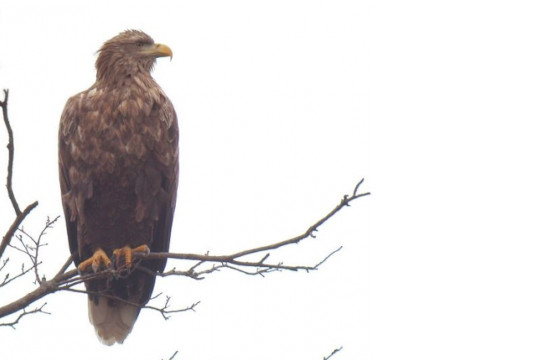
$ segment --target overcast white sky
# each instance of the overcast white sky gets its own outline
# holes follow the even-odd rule
[[[66,98],[93,84],[95,52],[105,40],[128,28],[141,29],[174,50],[173,62],[160,58],[153,74],[178,109],[181,134],[180,188],[172,242],[172,251],[220,254],[277,241],[300,233],[329,210],[363,177],[371,197],[359,200],[318,231],[318,238],[276,254],[276,260],[311,264],[342,244],[344,249],[313,274],[277,273],[262,279],[224,271],[200,282],[179,278],[158,279],[157,290],[173,295],[173,305],[182,307],[201,300],[196,312],[179,314],[164,322],[159,314],[144,310],[126,344],[107,348],[98,342],[88,321],[84,295],[59,293],[44,299],[51,314],[26,317],[16,329],[0,328],[0,345],[3,359],[163,359],[178,351],[177,359],[321,359],[340,345],[344,349],[332,359],[537,359],[540,355],[540,293],[539,191],[540,5],[534,1],[229,1],[92,1],[79,5],[66,1],[28,2],[3,1],[0,7],[0,88],[10,88],[10,115],[16,138],[15,191],[22,206],[39,199],[40,205],[26,223],[26,229],[37,232],[47,216],[61,215],[57,173],[57,126]],[[48,233],[49,246],[43,253],[43,272],[51,277],[69,255],[63,223]],[[0,305],[21,295],[34,286],[29,278],[0,293]],[[0,192],[0,229],[6,229],[14,217],[5,193]],[[0,169],[6,169],[7,151],[0,158]],[[0,143],[6,143],[6,134],[0,131]]]

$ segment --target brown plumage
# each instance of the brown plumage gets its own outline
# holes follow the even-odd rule
[[[140,31],[128,30],[107,41],[101,48],[96,63],[97,81],[87,90],[75,95],[68,100],[61,117],[59,133],[59,154],[60,182],[70,250],[75,256],[74,261],[81,271],[87,271],[96,251],[103,250],[108,257],[91,264],[95,271],[101,267],[111,266],[119,270],[119,275],[106,279],[91,280],[85,283],[89,300],[89,316],[101,341],[109,345],[117,342],[122,343],[131,330],[140,310],[149,301],[155,282],[154,272],[163,271],[166,260],[141,261],[130,266],[126,252],[112,253],[117,249],[126,247],[133,248],[145,245],[153,252],[164,252],[168,250],[176,198],[178,175],[178,128],[176,114],[170,101],[150,74],[157,57],[173,55],[166,45],[155,44],[151,37]]]

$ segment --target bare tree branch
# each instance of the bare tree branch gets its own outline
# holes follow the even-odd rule
[[[137,259],[160,259],[167,258],[171,259],[197,261],[195,265],[184,271],[174,269],[161,273],[153,273],[161,277],[176,275],[189,277],[195,279],[202,279],[204,275],[223,269],[228,269],[251,275],[263,275],[269,272],[285,270],[292,271],[304,270],[306,271],[315,270],[331,256],[341,249],[341,247],[333,251],[315,265],[311,266],[303,266],[286,265],[281,262],[275,263],[266,263],[271,253],[267,253],[257,262],[241,260],[242,257],[275,250],[287,245],[299,242],[311,236],[323,224],[356,199],[369,195],[369,193],[356,193],[363,180],[356,185],[352,196],[345,195],[336,207],[318,221],[312,225],[302,234],[292,238],[272,244],[238,252],[228,255],[205,255],[186,253],[166,253],[134,254]],[[126,269],[110,269],[88,274],[79,274],[77,270],[65,271],[72,257],[68,260],[54,278],[50,280],[42,280],[38,288],[15,301],[0,308],[0,318],[25,308],[32,303],[47,295],[58,291],[71,289],[75,286],[89,280],[105,277],[115,276]],[[209,269],[197,270],[204,263],[218,263]],[[142,266],[137,267],[144,271]],[[256,269],[250,272],[249,268]]]
[[[341,249],[341,247],[327,255],[324,259],[313,266],[300,266],[286,265],[281,262],[277,263],[267,263],[266,260],[270,257],[268,252],[258,262],[246,261],[239,259],[246,256],[274,250],[293,243],[297,243],[311,236],[314,231],[353,201],[370,193],[357,193],[358,186],[356,186],[352,196],[345,195],[337,206],[326,215],[307,229],[305,233],[289,239],[268,245],[220,256],[209,255],[174,253],[164,253],[136,254],[137,258],[156,259],[168,258],[172,259],[198,261],[195,265],[184,271],[173,269],[163,273],[155,273],[162,277],[174,275],[186,276],[195,279],[202,279],[204,275],[223,269],[235,270],[250,275],[263,275],[269,272],[283,270],[294,271],[303,270],[307,271],[315,270],[331,256]],[[66,271],[71,255],[69,260],[65,263],[55,277],[50,280],[42,280],[38,288],[15,301],[0,308],[0,318],[25,308],[32,303],[45,296],[61,290],[67,290],[86,281],[103,277],[115,276],[126,269],[108,269],[94,273],[81,275],[76,270]],[[205,263],[218,263],[212,267],[200,271],[196,269]],[[245,269],[246,268],[254,268],[253,272]],[[144,271],[141,265],[140,269]]]
[[[43,281],[39,287],[20,298],[4,306],[0,307],[0,318],[7,316],[16,312],[24,309],[34,302],[40,299],[45,296],[55,292],[59,290],[59,284],[58,286],[59,279],[55,278],[50,281]],[[74,277],[77,273],[75,269],[71,272],[66,273],[61,276],[69,276]]]

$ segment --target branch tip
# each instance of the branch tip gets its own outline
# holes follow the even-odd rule
[[[341,347],[334,349],[331,354],[323,358],[323,360],[327,360],[329,359],[344,348],[343,347],[342,345]]]
[[[363,184],[364,180],[364,178],[362,178],[356,185],[353,192],[353,196],[354,198],[357,194],[359,187]]]

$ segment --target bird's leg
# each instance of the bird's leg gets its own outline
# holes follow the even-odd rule
[[[91,265],[93,271],[96,272],[99,270],[102,264],[107,268],[111,268],[111,261],[108,257],[106,253],[100,248],[98,248],[91,257],[80,263],[78,267],[79,272],[83,272]]]
[[[146,253],[150,253],[150,248],[146,245],[141,245],[134,248],[127,246],[117,249],[113,251],[113,255],[115,258],[115,262],[117,270],[120,266],[121,262],[120,263],[122,256],[124,259],[124,264],[127,269],[129,269],[132,267],[133,259],[133,253],[142,252]]]

